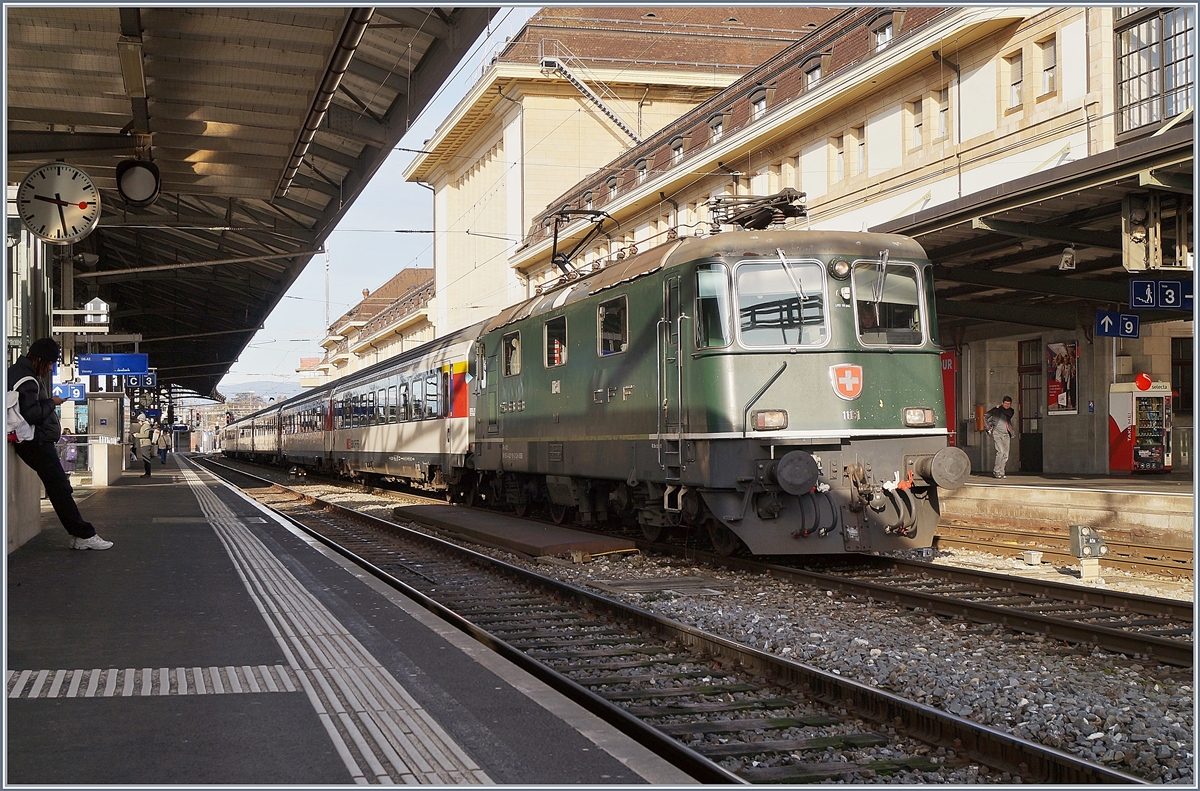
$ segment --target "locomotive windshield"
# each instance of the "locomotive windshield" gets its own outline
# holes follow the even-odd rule
[[[736,271],[736,277],[740,338],[743,345],[749,347],[780,346],[811,346],[823,344],[828,339],[824,308],[824,269],[818,262],[788,262],[772,261],[741,264]]]
[[[908,264],[883,262],[860,262],[854,267],[853,279],[859,340],[864,346],[921,345],[923,340],[919,277],[916,267]]]

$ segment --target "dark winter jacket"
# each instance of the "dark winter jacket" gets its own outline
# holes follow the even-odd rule
[[[48,384],[43,380],[25,382],[18,388],[19,398],[19,411],[35,429],[33,441],[57,442],[61,436],[61,425]],[[6,390],[24,377],[33,376],[37,379],[30,361],[26,356],[22,356],[8,369]]]
[[[1015,413],[1014,409],[1010,408],[1006,409],[1001,406],[997,406],[985,413],[985,426],[988,433],[992,433],[997,430],[1004,432],[1011,436],[1015,434],[1011,422]]]

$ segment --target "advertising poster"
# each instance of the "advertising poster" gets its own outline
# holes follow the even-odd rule
[[[1078,341],[1046,344],[1047,402],[1047,414],[1051,416],[1056,415],[1077,415],[1077,389]]]

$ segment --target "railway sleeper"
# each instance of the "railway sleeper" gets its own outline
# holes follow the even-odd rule
[[[608,676],[593,678],[573,678],[574,681],[582,686],[612,686],[636,683],[651,683],[658,680],[680,680],[700,678],[718,678],[725,677],[729,675],[721,671],[705,670],[675,673],[663,673],[617,676]],[[586,667],[577,668],[577,672],[594,669],[594,666],[590,665]]]
[[[841,724],[841,720],[825,715],[807,715],[800,717],[784,717],[712,721],[701,721],[655,725],[657,729],[668,735],[681,736],[728,733],[755,732],[771,730],[782,730],[790,728],[823,727]]]
[[[939,770],[943,765],[932,759],[923,757],[860,763],[826,762],[818,763],[797,763],[771,767],[749,767],[738,770],[737,775],[754,784],[778,784],[818,782],[828,778],[854,774],[872,776],[881,774],[890,775],[903,771],[922,772]]]
[[[723,686],[718,685],[701,687],[691,687],[664,689],[647,689],[598,693],[607,700],[616,701],[630,701],[662,699],[676,697],[699,696],[717,696],[737,692],[746,692],[761,691],[761,687],[753,685],[736,683]]]
[[[753,742],[734,742],[723,744],[690,744],[691,749],[707,757],[744,757],[767,753],[793,752],[823,750],[832,747],[836,749],[845,748],[859,748],[885,745],[889,743],[888,738],[872,733],[862,733],[830,736],[772,740]]]
[[[681,715],[692,715],[704,713],[717,713],[756,710],[778,710],[799,708],[800,704],[792,700],[777,698],[765,698],[761,699],[725,702],[697,703],[678,703],[668,706],[629,707],[625,710],[637,717],[655,717]]]

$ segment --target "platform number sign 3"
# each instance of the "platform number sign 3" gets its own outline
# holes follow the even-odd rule
[[[99,224],[101,212],[100,194],[90,177],[81,168],[62,162],[51,162],[34,169],[21,183],[17,192],[17,208],[22,222],[31,233],[48,243],[64,245],[78,241],[89,235]]]

